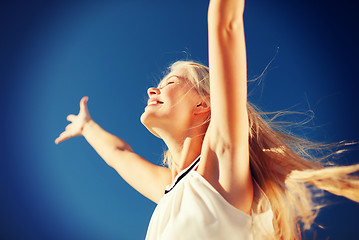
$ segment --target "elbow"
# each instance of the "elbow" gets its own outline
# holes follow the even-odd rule
[[[241,14],[223,16],[223,17],[219,14],[217,14],[213,16],[213,15],[208,18],[208,25],[209,31],[214,31],[218,33],[229,34],[233,34],[231,33],[237,34],[239,31],[243,31],[244,28],[243,17]]]
[[[242,18],[238,19],[239,18],[233,18],[235,19],[231,19],[225,22],[221,28],[224,32],[229,33],[241,31],[243,30],[243,20]]]
[[[237,29],[241,29],[243,25],[244,2],[245,1],[236,0],[238,1],[227,1],[224,3],[220,1],[211,1],[208,11],[208,22],[209,28],[213,27],[222,29],[228,32],[236,31]]]

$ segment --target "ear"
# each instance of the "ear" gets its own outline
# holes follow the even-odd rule
[[[210,107],[206,102],[202,100],[202,101],[197,104],[194,109],[194,115],[200,115],[198,114],[208,113],[210,111]]]

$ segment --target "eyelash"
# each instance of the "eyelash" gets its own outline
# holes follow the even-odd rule
[[[168,81],[165,85],[161,86],[158,87],[161,88],[162,88],[166,86],[171,84],[175,84],[175,81]]]

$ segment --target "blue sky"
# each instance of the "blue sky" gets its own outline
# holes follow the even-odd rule
[[[1,226],[0,236],[5,239],[143,239],[155,204],[143,197],[125,183],[115,171],[108,167],[81,137],[73,139],[56,146],[54,140],[67,124],[66,115],[78,112],[80,98],[85,95],[89,96],[89,108],[93,118],[105,129],[127,141],[137,153],[154,163],[160,163],[164,145],[141,125],[139,119],[147,100],[146,90],[157,83],[170,63],[179,59],[191,59],[208,64],[206,16],[208,1],[202,0],[147,1],[143,0],[127,1],[19,1],[0,2],[0,71],[1,131],[0,146]],[[318,141],[333,142],[342,140],[359,141],[358,121],[358,86],[359,46],[357,6],[350,1],[320,1],[248,0],[246,4],[245,20],[248,62],[248,77],[252,79],[260,75],[270,61],[275,56],[259,86],[250,85],[251,94],[250,100],[266,111],[289,109],[303,111],[314,110],[314,119],[307,125],[312,128],[296,132]],[[357,225],[359,206],[345,199],[328,195],[328,199],[332,204],[320,213],[316,223],[326,226],[326,230],[315,229],[318,233],[318,239],[356,239],[359,232]],[[358,162],[358,150],[345,154],[338,164],[348,164]],[[303,117],[298,116],[291,119],[299,122]]]

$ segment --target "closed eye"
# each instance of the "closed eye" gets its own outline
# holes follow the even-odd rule
[[[178,83],[178,80],[174,80],[173,78],[179,78],[179,76],[173,75],[167,78],[167,79],[162,81],[158,86],[158,88],[162,88],[170,84],[173,84]]]
[[[166,86],[171,84],[175,84],[177,82],[173,81],[168,81],[168,83],[167,81],[165,85],[159,86],[159,88],[164,88]]]

